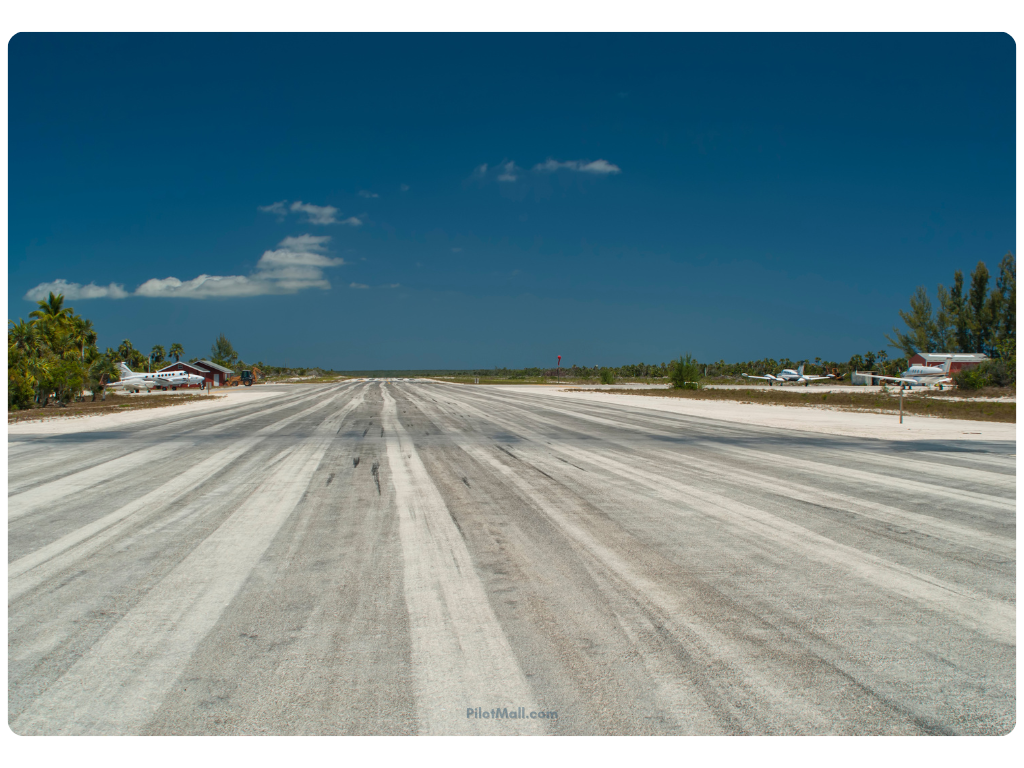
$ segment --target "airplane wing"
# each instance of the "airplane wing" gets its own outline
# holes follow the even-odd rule
[[[831,379],[835,378],[835,376],[831,374],[823,376],[810,375],[804,374],[803,379],[807,381],[811,381]]]
[[[773,381],[780,381],[777,377],[771,375],[761,376],[751,376],[745,373],[741,376],[750,379],[755,379]]]
[[[895,377],[872,375],[872,379],[878,379],[884,381],[890,381],[901,384],[912,386],[918,386],[922,383],[914,379]]]

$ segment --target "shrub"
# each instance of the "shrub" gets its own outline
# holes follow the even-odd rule
[[[610,385],[614,383],[614,376],[611,370],[607,368],[603,368],[600,372],[600,382],[606,385]]]
[[[669,376],[674,388],[699,390],[703,388],[702,371],[698,363],[690,354],[686,354],[670,364]]]
[[[987,382],[987,378],[979,366],[966,368],[954,374],[953,379],[958,388],[965,390],[978,390],[985,386]]]
[[[29,377],[22,373],[12,370],[9,374],[8,403],[10,411],[27,409],[31,407],[35,397],[35,393],[33,385]]]
[[[80,396],[85,377],[85,366],[77,360],[61,360],[52,367],[46,381],[48,388],[53,391],[55,400],[64,406]]]
[[[976,390],[986,386],[1007,387],[1015,385],[1015,369],[1009,360],[1001,359],[992,359],[983,362],[977,366],[963,369],[953,376],[954,381],[960,389],[969,390]]]

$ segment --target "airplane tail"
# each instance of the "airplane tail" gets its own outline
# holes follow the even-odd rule
[[[124,361],[118,362],[118,369],[122,377],[126,376],[130,376],[134,374]]]
[[[801,363],[798,368],[798,371],[797,371],[800,376],[804,376],[804,363]]]
[[[951,366],[953,360],[952,357],[948,357],[943,368],[943,375],[948,377]]]

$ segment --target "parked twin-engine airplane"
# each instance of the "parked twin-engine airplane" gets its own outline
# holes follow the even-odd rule
[[[872,375],[872,378],[896,383],[903,387],[926,386],[942,386],[953,383],[953,379],[948,375],[952,362],[952,357],[948,357],[943,366],[912,365],[899,377],[878,376]]]
[[[776,376],[769,374],[765,376],[751,376],[745,373],[741,375],[745,378],[752,379],[768,380],[769,387],[778,382],[780,386],[787,382],[791,382],[808,386],[810,382],[819,380],[832,379],[836,377],[832,374],[823,376],[819,376],[804,374],[804,364],[800,364],[797,370],[789,369],[784,369]]]
[[[169,389],[176,390],[179,386],[194,385],[205,387],[205,378],[200,376],[181,371],[172,371],[148,373],[144,372],[134,372],[123,362],[119,362],[120,380],[104,384],[107,389],[139,392],[143,390],[149,391],[157,387],[165,391]]]

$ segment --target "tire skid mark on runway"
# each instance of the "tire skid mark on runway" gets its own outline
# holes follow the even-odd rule
[[[647,433],[675,436],[676,432],[666,427],[666,421],[675,422],[683,426],[700,428],[700,421],[715,423],[716,429],[725,422],[718,422],[711,417],[700,417],[659,411],[659,416],[652,416],[648,410],[612,405],[606,409],[586,402],[568,402],[559,398],[558,405],[543,401],[543,408],[554,413],[575,417],[632,432],[642,427]],[[985,465],[986,469],[977,470],[969,467],[912,459],[906,460],[923,473],[934,474],[940,479],[955,480],[954,473],[963,472],[959,479],[993,485],[1012,491],[1016,489],[1012,462],[1007,462],[1002,454],[983,457],[978,456],[971,452],[944,452],[928,455]],[[904,458],[901,454],[880,456],[865,451],[851,451],[857,459],[889,469],[904,462]],[[536,395],[528,396],[511,397],[526,413],[537,413],[539,403]],[[765,427],[753,427],[743,430],[733,430],[749,440],[751,431],[763,434],[769,437],[798,430],[775,430]],[[757,452],[768,456],[775,455],[786,461],[792,454],[766,444],[758,447]],[[496,398],[494,393],[472,392],[481,400]],[[862,438],[853,438],[858,443],[880,442]],[[599,410],[604,416],[591,415],[588,410]],[[810,438],[821,439],[820,435],[807,433]],[[1008,471],[1013,479],[1004,480]]]
[[[926,499],[937,495],[967,502],[977,502],[988,507],[1006,511],[1017,507],[1017,500],[970,492],[935,482],[925,483],[825,463],[798,459],[790,454],[785,454],[782,459],[788,467],[812,472],[818,476],[826,476],[833,480],[838,476],[876,485],[880,485],[906,492],[914,489]],[[713,445],[710,450],[745,458],[751,463],[761,465],[778,461],[780,456],[760,449],[746,449],[725,445]],[[558,427],[557,422],[542,416],[536,410],[523,414],[523,423],[529,422],[554,428]],[[986,478],[997,479],[998,475],[977,470],[967,470],[973,473],[970,478],[979,482]],[[949,472],[942,475],[943,480],[951,481]],[[1012,489],[1016,497],[1016,479],[1014,477]],[[625,431],[629,425],[617,425]],[[915,464],[928,464],[925,462],[915,462]],[[863,456],[864,452],[858,452],[858,456]],[[897,460],[890,459],[890,465]],[[603,418],[600,422],[610,422]]]
[[[261,429],[248,441],[236,443],[201,461],[153,491],[17,560],[8,565],[9,604],[30,590],[50,579],[114,540],[135,523],[135,519],[140,513],[148,516],[160,513],[182,496],[209,479],[256,446],[262,437],[271,435],[287,424],[327,407],[342,394],[323,400],[302,412]],[[115,529],[106,531],[117,524]]]
[[[542,446],[538,435],[528,434],[529,443],[511,447],[482,444],[455,437],[455,443],[471,460],[495,473],[533,509],[570,540],[593,564],[588,566],[597,582],[607,583],[637,608],[662,641],[673,649],[673,658],[660,660],[655,647],[644,647],[644,661],[657,676],[662,709],[682,724],[702,723],[694,732],[772,733],[765,716],[770,712],[772,720],[792,720],[789,728],[796,732],[830,732],[830,714],[820,709],[788,665],[795,657],[816,668],[830,665],[782,637],[775,638],[775,648],[767,648],[759,636],[766,631],[761,618],[735,604],[727,608],[707,602],[707,593],[712,591],[720,602],[724,597],[706,583],[686,573],[674,562],[662,561],[652,550],[635,557],[642,546],[614,523],[607,523],[600,539],[592,521],[601,517],[585,498],[576,496],[565,484],[535,465],[531,456],[515,454]],[[408,395],[425,412],[432,410],[428,403]],[[660,579],[647,578],[637,565],[657,573]],[[624,615],[617,618],[624,631],[630,631]],[[519,467],[537,470],[536,475],[520,472]],[[876,706],[883,699],[874,696]],[[799,718],[790,718],[798,709]]]
[[[852,647],[847,645],[837,645],[816,634],[813,628],[800,623],[790,626],[785,600],[780,604],[763,605],[756,595],[739,592],[741,602],[733,610],[741,610],[753,600],[759,600],[751,606],[770,617],[782,616],[782,626],[772,625],[776,643],[781,639],[785,644],[797,639],[802,654],[810,655],[809,668],[822,667],[822,671],[814,675],[812,687],[817,690],[822,673],[838,681],[841,686],[853,685],[861,694],[851,691],[837,699],[817,699],[816,705],[825,707],[829,717],[837,717],[837,707],[846,713],[826,726],[825,731],[834,730],[836,724],[860,714],[856,706],[851,707],[849,698],[871,697],[866,702],[876,711],[881,707],[891,710],[893,719],[880,724],[880,732],[894,732],[909,727],[919,732],[946,733],[963,730],[962,716],[972,710],[952,703],[943,703],[942,692],[945,688],[936,684],[930,694],[908,696],[904,691],[909,681],[905,677],[889,675],[876,679],[880,671],[871,660],[871,654],[851,653]],[[605,471],[609,465],[587,465],[585,451],[576,451],[581,465],[595,467],[591,475],[579,471],[575,478],[585,486],[580,488],[577,482],[562,478],[567,470],[560,472],[558,450],[541,434],[524,431],[524,424],[533,414],[509,414],[507,410],[501,412],[509,417],[507,429],[527,439],[516,445],[523,466],[539,463],[552,474],[561,476],[556,481],[564,488],[577,488],[584,498],[606,499],[609,480],[627,499],[629,484],[638,482],[629,468],[634,464],[645,462],[645,457],[621,448],[606,452],[622,466],[618,482],[614,482],[614,476]],[[889,642],[895,652],[908,641],[914,643],[921,658],[907,660],[918,667],[911,674],[928,674],[922,664],[924,657],[933,658],[929,645],[918,645],[914,636],[916,626],[909,622],[897,622],[892,628]],[[654,482],[646,483],[641,482],[643,487],[649,488],[671,508],[687,499],[686,494]],[[737,541],[747,540],[752,546],[758,542],[775,541],[776,536],[755,532],[747,537],[738,531],[728,536],[737,536]],[[1006,629],[1003,639],[1013,643],[1013,617],[1001,616],[993,619]],[[968,683],[971,673],[966,671],[957,678],[948,681],[957,687]],[[950,617],[943,611],[928,620],[938,626]],[[592,492],[586,485],[593,483],[594,475],[601,477],[601,486]],[[488,423],[507,423],[493,413],[486,414]],[[775,553],[785,559],[778,564],[794,562],[791,555],[784,555],[785,548]],[[687,512],[688,515],[701,514],[703,506],[698,499],[698,506]],[[988,705],[994,707],[993,713],[997,718],[1000,713],[997,699]],[[600,519],[591,514],[581,518],[581,522]],[[680,585],[674,583],[670,589],[672,595],[678,593]],[[957,622],[976,629],[975,621]],[[577,444],[593,449],[591,442],[584,441]],[[1005,607],[1007,603],[996,600],[989,603]],[[544,493],[545,498],[559,496],[551,491]],[[687,603],[685,611],[693,610],[697,605]],[[614,539],[621,544],[627,541],[628,537]],[[627,562],[638,562],[634,554]],[[538,484],[544,483],[536,475],[534,479]],[[686,457],[677,457],[677,462],[682,463]],[[992,721],[992,726],[999,727],[997,719]],[[778,677],[787,677],[784,670]],[[831,547],[831,540],[826,540],[826,545]],[[925,576],[925,581],[931,582],[931,577]],[[855,632],[850,639],[858,637]],[[570,440],[570,445],[578,445]]]
[[[999,642],[1011,645],[1015,643],[1015,607],[931,576],[925,575],[828,538],[803,527],[738,501],[635,467],[624,468],[621,463],[561,445],[562,451],[601,467],[606,471],[669,488],[675,493],[704,502],[701,511],[725,524],[749,529],[752,533],[789,548],[796,554],[828,566],[840,566],[872,585],[907,598],[940,614],[954,615],[964,625]]]
[[[9,481],[8,488],[9,497],[73,474],[90,469],[105,463],[129,456],[137,450],[129,439],[116,446],[92,446],[87,450],[81,445],[47,444],[45,451],[33,451],[31,455],[17,460],[9,457],[8,472],[10,478],[17,478]],[[141,444],[147,447],[151,444],[147,441]]]
[[[907,469],[913,469],[937,477],[929,485],[938,486],[945,492],[947,482],[958,480],[981,483],[998,487],[1002,490],[1015,491],[1015,476],[1009,479],[1002,473],[957,466],[936,467],[933,463],[905,458],[899,455],[878,456],[866,451],[851,451],[851,457],[869,464],[886,469],[904,468],[902,464],[908,464]],[[571,416],[631,432],[642,424],[649,433],[673,436],[674,432],[665,428],[664,423],[650,416],[636,418],[632,413],[622,413],[623,420],[607,417],[601,417],[575,410],[570,407],[558,407],[545,403],[545,409],[555,413]],[[797,459],[791,452],[785,452],[768,445],[763,445],[753,449],[736,448],[735,450],[752,452],[763,459],[773,460],[779,458],[787,462]],[[818,472],[822,467],[847,469],[849,465],[836,465],[821,461],[801,461]],[[874,477],[881,478],[880,482],[898,483],[900,488],[905,483],[904,479],[879,473],[869,473]],[[761,428],[767,435],[779,431]],[[1007,501],[989,494],[990,498]],[[530,411],[537,413],[535,408]]]
[[[233,424],[235,419],[245,419],[301,404],[324,394],[322,389],[319,393],[296,395],[287,392],[256,403],[245,403],[229,406],[218,412],[204,412],[182,416],[170,416],[154,412],[153,418],[140,423],[129,425],[120,429],[117,445],[121,446],[135,439],[143,439],[148,443],[164,434],[172,433],[175,440],[195,434],[195,430],[202,428],[213,434]],[[9,472],[17,475],[20,463],[33,463],[25,481],[9,485],[9,493],[35,487],[95,468],[102,464],[124,458],[129,458],[135,453],[134,449],[126,450],[122,447],[114,450],[101,452],[101,458],[97,459],[96,451],[91,448],[86,451],[79,445],[66,443],[58,436],[47,436],[31,440],[19,457],[19,465],[9,461]],[[188,422],[197,421],[195,426],[189,427]],[[288,402],[274,404],[284,398]],[[83,452],[87,453],[84,459],[79,457]],[[242,414],[232,414],[237,410],[241,410]]]
[[[151,462],[163,460],[176,453],[183,452],[189,447],[189,443],[182,441],[174,441],[142,449],[124,456],[108,461],[88,469],[36,487],[9,497],[8,521],[13,521],[40,509],[47,508],[74,494],[81,492],[115,477],[138,469]]]
[[[198,436],[222,433],[248,421],[294,407],[300,406],[312,401],[317,404],[272,425],[275,431],[286,424],[290,423],[323,405],[325,397],[330,396],[337,397],[351,389],[334,386],[326,390],[316,391],[282,404],[259,408],[256,412],[236,417],[227,421],[208,426],[204,425],[194,430],[189,430],[188,434]]]
[[[841,544],[797,524],[737,501],[629,464],[627,455],[613,460],[600,457],[594,452],[583,451],[564,443],[559,445],[558,452],[621,477],[660,485],[685,498],[697,499],[705,503],[701,511],[728,525],[748,528],[755,534],[792,549],[797,554],[830,566],[838,565],[874,585],[928,607],[941,614],[952,614],[964,625],[982,633],[998,642],[1011,645],[1015,643],[1015,607],[1003,601],[991,598],[932,576],[923,574],[847,545]],[[509,424],[507,428],[529,439],[539,441],[540,435],[522,426],[525,418],[516,425]],[[756,458],[761,454],[747,449],[722,448],[723,453]],[[835,466],[796,460],[803,468],[813,468],[820,473]],[[858,473],[869,482],[874,476],[866,472]],[[545,420],[533,413],[533,420]],[[492,414],[491,421],[500,421]],[[972,494],[961,494],[971,499]]]
[[[129,734],[139,732],[159,706],[198,644],[213,628],[304,493],[332,440],[337,424],[359,403],[357,399],[330,416],[243,504],[140,601],[69,670],[28,706],[11,727],[19,734]]]
[[[960,544],[965,543],[984,552],[1011,558],[1015,556],[1015,539],[1009,536],[1002,536],[951,522],[935,516],[901,509],[889,504],[885,504],[827,489],[820,484],[812,486],[779,479],[768,470],[758,471],[743,470],[733,466],[725,467],[721,463],[698,459],[691,455],[681,455],[665,450],[652,450],[652,454],[680,468],[688,467],[748,488],[775,493],[783,497],[819,506],[826,502],[845,513],[851,513],[885,523],[903,526],[933,537]]]
[[[412,643],[412,658],[421,734],[496,733],[492,724],[485,729],[480,722],[466,718],[467,708],[499,703],[535,709],[532,692],[488,600],[463,539],[424,466],[405,427],[400,422],[397,404],[385,385],[381,387],[390,480],[400,522],[399,528],[404,560],[404,583]],[[543,733],[543,727],[539,721],[501,721],[501,733]]]
[[[790,685],[785,673],[769,677],[768,659],[749,642],[740,641],[695,618],[697,607],[684,599],[693,595],[670,592],[663,583],[647,577],[621,557],[617,545],[609,545],[594,537],[592,533],[571,520],[564,510],[550,501],[547,494],[539,492],[531,483],[483,447],[475,445],[462,445],[463,449],[476,460],[501,474],[534,508],[538,509],[597,563],[615,577],[636,602],[654,612],[653,625],[671,628],[671,639],[682,647],[684,655],[702,660],[700,677],[713,693],[707,703],[711,709],[722,709],[729,725],[738,732],[746,730],[743,723],[757,731],[757,722],[766,710],[783,719],[800,702],[801,715],[806,723],[811,710],[800,689]],[[812,716],[818,729],[827,729],[827,720],[818,713]]]
[[[880,486],[897,490],[904,495],[915,494],[923,498],[938,496],[976,505],[981,505],[1001,510],[1016,510],[1016,500],[982,493],[965,491],[942,484],[918,482],[914,480],[889,476],[843,466],[818,462],[787,456],[785,460],[787,468],[810,473],[817,476],[826,475],[833,481],[838,480],[875,487]],[[751,461],[764,461],[771,458],[756,450],[729,446],[719,446],[718,451]]]
[[[898,469],[911,472],[915,475],[925,475],[947,481],[959,481],[963,483],[973,483],[992,487],[1014,494],[1017,486],[1015,474],[1008,474],[993,467],[987,470],[939,463],[911,458],[904,455],[882,455],[865,451],[854,451],[849,451],[852,458],[883,470]]]
[[[647,604],[598,564],[527,499],[508,485],[503,476],[454,445],[422,455],[453,513],[458,510],[471,552],[492,604],[525,673],[539,696],[563,713],[562,719],[548,724],[553,733],[572,735],[635,735],[742,732],[719,695],[711,694],[703,681],[710,668],[681,647],[677,638],[661,636],[662,619],[651,612]],[[556,494],[549,487],[548,498],[563,509],[574,502],[560,487]],[[471,485],[459,481],[462,470],[474,477]]]

